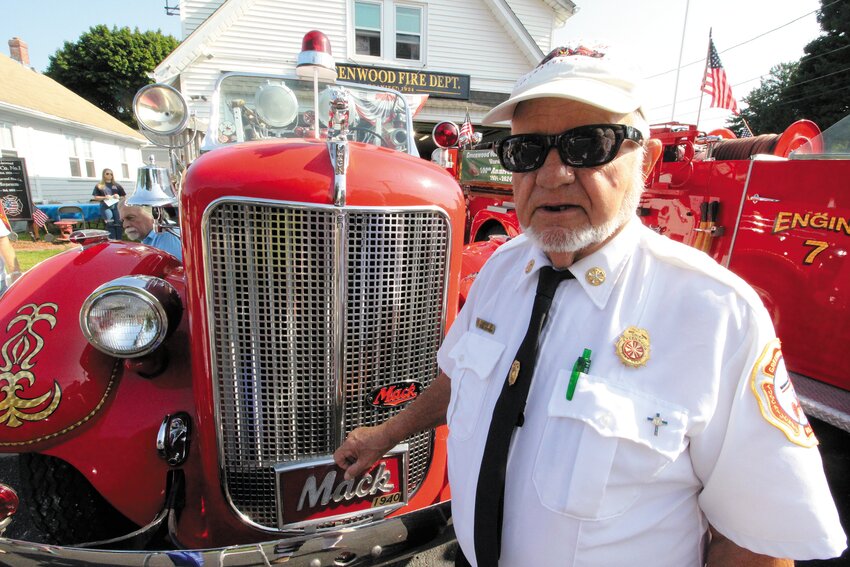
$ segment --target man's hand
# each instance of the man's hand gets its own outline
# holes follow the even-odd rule
[[[336,450],[333,456],[337,465],[345,471],[345,479],[348,480],[364,473],[379,459],[404,439],[415,433],[439,426],[445,423],[445,417],[451,391],[450,379],[442,372],[429,387],[416,399],[395,416],[377,426],[357,428],[350,433],[343,444]]]
[[[375,462],[386,454],[389,450],[393,448],[396,444],[386,431],[386,423],[372,427],[361,427],[354,430],[348,435],[344,443],[335,451],[333,456],[337,465],[345,471],[345,481],[354,478],[369,470]]]

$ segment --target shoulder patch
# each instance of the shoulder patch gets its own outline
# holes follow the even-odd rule
[[[751,372],[751,387],[756,398],[763,417],[771,424],[781,430],[791,442],[806,447],[815,447],[818,442],[799,402],[785,366],[779,339],[774,337],[766,346]]]

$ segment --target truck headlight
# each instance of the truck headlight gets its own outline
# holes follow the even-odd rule
[[[163,279],[149,276],[126,276],[111,281],[99,287],[87,298],[82,307],[80,321],[82,332],[90,344],[103,353],[116,357],[131,358],[142,356],[154,351],[178,325],[182,314],[182,303],[174,287]]]

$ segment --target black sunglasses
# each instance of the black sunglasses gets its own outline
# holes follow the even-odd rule
[[[496,146],[496,152],[503,167],[510,172],[528,172],[540,168],[544,163],[551,148],[557,148],[559,156],[565,164],[575,168],[597,167],[611,162],[616,156],[624,140],[631,140],[639,144],[644,136],[634,127],[621,124],[594,124],[577,127],[555,135],[538,134],[534,133],[511,135],[499,141]]]

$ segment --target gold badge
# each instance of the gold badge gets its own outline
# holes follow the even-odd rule
[[[649,359],[650,351],[650,341],[648,331],[630,325],[622,334],[617,341],[615,349],[617,355],[624,364],[634,368],[645,365]]]
[[[586,280],[589,284],[593,286],[598,286],[605,282],[606,275],[603,269],[598,267],[595,267],[588,270],[585,275]]]
[[[490,334],[494,334],[496,326],[492,323],[477,317],[476,322],[476,327]]]
[[[534,266],[535,262],[532,258],[527,264],[525,268],[525,273],[530,273]]]
[[[518,360],[514,360],[511,366],[508,377],[509,386],[513,386],[518,376],[520,369],[520,363]]]

